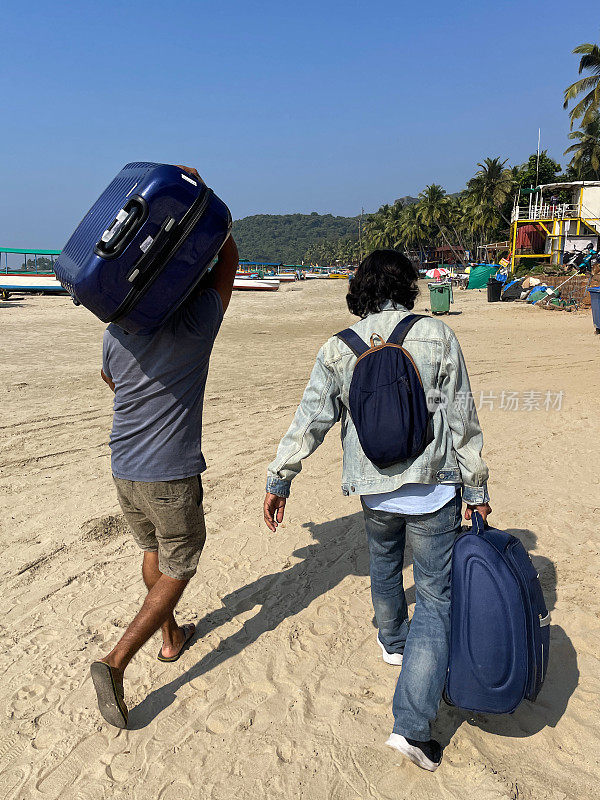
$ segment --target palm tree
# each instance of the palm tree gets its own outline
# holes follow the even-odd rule
[[[364,227],[365,238],[368,246],[372,249],[377,248],[394,248],[399,246],[400,241],[399,226],[403,205],[399,200],[394,205],[384,204],[376,213],[369,216],[366,221]]]
[[[379,248],[387,248],[391,246],[391,239],[389,231],[386,228],[386,218],[388,206],[384,206],[376,213],[368,216],[364,224],[363,232],[368,250]]]
[[[472,249],[475,249],[476,243],[483,244],[490,241],[490,239],[500,226],[501,218],[500,212],[490,203],[482,203],[478,202],[477,197],[469,192],[465,192],[462,203],[463,215],[463,224],[470,234],[473,245]]]
[[[448,224],[460,246],[465,252],[473,247],[467,247],[465,236],[469,231],[469,227],[466,223],[466,217],[465,200],[463,196],[451,198],[448,219]]]
[[[451,227],[456,217],[456,208],[451,199],[447,195],[444,188],[436,184],[427,185],[425,190],[419,194],[419,198],[417,215],[420,221],[427,226],[437,230],[453,253],[458,263],[462,261],[448,237],[448,227]]]
[[[414,203],[403,208],[399,221],[399,232],[400,238],[405,244],[407,248],[412,248],[417,247],[419,251],[420,260],[423,261],[424,244],[428,243],[432,237],[430,228],[421,221],[419,205]]]
[[[418,211],[418,216],[420,221],[427,226],[437,228],[440,232],[446,221],[448,216],[450,200],[447,195],[445,189],[439,185],[435,184],[430,184],[419,194]]]
[[[476,239],[479,232],[478,228],[480,219],[479,208],[467,191],[463,191],[457,201],[457,228],[463,238],[469,245],[468,249],[472,251],[476,250],[477,243]]]
[[[570,111],[571,127],[573,127],[575,120],[582,118],[582,125],[588,125],[593,119],[594,115],[600,108],[600,48],[599,44],[584,43],[574,49],[573,53],[582,55],[579,66],[579,74],[587,70],[592,74],[576,81],[565,90],[564,97],[564,109],[568,107],[569,101],[584,93],[586,93]]]
[[[388,207],[384,222],[385,230],[389,238],[390,246],[395,249],[401,246],[402,240],[400,230],[403,207],[403,203],[400,201],[396,201],[393,206]]]
[[[486,158],[483,163],[478,163],[479,170],[467,183],[468,191],[475,202],[482,208],[488,206],[502,216],[508,225],[511,221],[502,214],[501,209],[515,188],[515,180],[512,170],[505,167],[507,160],[502,161],[498,158]]]
[[[580,179],[590,179],[595,180],[600,179],[600,113],[596,112],[592,120],[581,129],[570,133],[568,137],[576,142],[565,150],[565,154],[573,153],[570,165]]]

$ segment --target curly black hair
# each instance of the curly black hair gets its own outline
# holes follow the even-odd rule
[[[362,319],[369,314],[379,312],[385,301],[390,300],[411,310],[419,293],[418,284],[418,271],[411,261],[400,252],[382,249],[374,251],[362,261],[350,283],[346,300],[350,312]]]

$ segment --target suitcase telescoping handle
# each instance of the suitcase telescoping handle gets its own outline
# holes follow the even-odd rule
[[[104,232],[94,248],[95,253],[104,258],[114,258],[120,255],[133,239],[148,215],[148,207],[146,201],[138,195],[134,195],[119,212],[111,224]]]

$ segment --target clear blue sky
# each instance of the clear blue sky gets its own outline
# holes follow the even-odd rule
[[[562,107],[562,92],[577,76],[578,59],[570,52],[577,43],[600,39],[598,0],[579,0],[576,12],[565,2],[520,0],[467,2],[389,0],[274,2],[150,0],[56,2],[4,0],[1,18],[0,111],[0,246],[61,247],[85,211],[121,166],[132,159],[193,164],[229,205],[235,218],[255,213],[322,212],[351,215],[421,190],[429,182],[442,183],[450,193],[461,189],[482,158],[495,155],[520,163],[536,148],[538,126],[542,127],[542,146],[561,162],[569,121]]]

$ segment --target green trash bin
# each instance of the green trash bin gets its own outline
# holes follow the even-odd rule
[[[450,283],[432,283],[427,285],[430,291],[430,304],[432,314],[447,314],[450,310],[450,304],[452,301],[452,287]]]

